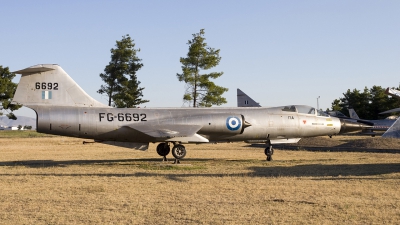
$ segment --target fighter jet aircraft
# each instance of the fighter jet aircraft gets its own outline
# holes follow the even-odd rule
[[[387,138],[400,138],[400,117],[398,117],[398,118],[392,125],[382,136],[382,137]],[[385,92],[387,94],[393,97],[400,98],[400,91],[393,89],[387,88]],[[396,108],[380,113],[381,114],[387,114],[396,112],[400,112],[400,108]]]
[[[58,64],[41,64],[14,72],[22,75],[13,100],[14,104],[21,104],[34,110],[37,115],[37,132],[89,139],[94,139],[96,142],[146,151],[150,142],[160,142],[157,147],[157,153],[165,159],[171,150],[170,146],[172,143],[172,154],[178,163],[186,154],[185,143],[232,142],[254,140],[263,140],[266,144],[265,152],[268,161],[272,160],[273,149],[271,143],[276,140],[328,135],[330,136],[364,128],[362,124],[345,121],[318,113],[313,107],[301,105],[295,105],[267,108],[260,107],[256,108],[112,108],[97,101],[88,95]]]
[[[385,131],[394,123],[397,118],[398,117],[388,117],[384,119],[374,120],[372,120],[360,119],[355,110],[351,108],[348,108],[349,112],[350,118],[355,119],[360,123],[373,123],[373,126],[370,128],[368,129],[372,130]]]
[[[395,89],[393,89],[387,88],[385,92],[385,94],[389,95],[396,98],[400,98],[400,91],[399,91]],[[397,108],[389,110],[379,113],[380,114],[388,114],[398,112],[400,112],[400,108]]]

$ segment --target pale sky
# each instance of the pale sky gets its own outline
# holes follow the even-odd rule
[[[150,100],[145,107],[182,107],[185,84],[176,79],[176,73],[181,73],[180,57],[185,57],[188,50],[187,41],[201,29],[205,29],[205,38],[209,46],[220,50],[221,63],[211,71],[223,71],[224,75],[213,82],[230,89],[224,96],[228,101],[226,107],[236,107],[236,89],[239,88],[263,106],[276,106],[296,104],[316,106],[316,99],[320,95],[319,104],[322,109],[330,108],[333,100],[340,97],[348,89],[362,89],[376,85],[384,87],[398,87],[400,80],[400,1],[334,0],[330,1],[317,0],[313,1],[206,1],[173,1],[27,1],[0,0],[0,41],[1,45],[0,64],[14,71],[39,64],[58,64],[91,96],[106,104],[107,98],[96,93],[103,83],[99,75],[110,61],[110,50],[122,36],[128,34],[133,38],[137,48],[141,49],[137,56],[143,60],[144,67],[136,73],[143,89],[144,99]],[[15,111],[16,115],[35,117],[34,112],[28,108]],[[14,81],[19,82],[19,74]]]

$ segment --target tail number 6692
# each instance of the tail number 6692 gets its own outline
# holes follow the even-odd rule
[[[42,82],[37,82],[35,83],[35,87],[36,89],[51,90],[58,90],[58,83],[54,83],[48,82],[50,83]]]

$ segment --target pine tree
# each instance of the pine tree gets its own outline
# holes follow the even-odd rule
[[[221,95],[225,92],[229,90],[228,89],[214,84],[210,79],[215,79],[223,75],[223,72],[213,72],[206,74],[200,74],[200,70],[208,70],[218,65],[221,59],[219,55],[220,50],[209,47],[205,42],[204,29],[200,29],[200,33],[193,34],[193,39],[188,41],[189,50],[186,58],[181,57],[180,61],[182,64],[182,74],[177,74],[177,78],[181,81],[185,82],[187,86],[187,90],[183,97],[184,101],[191,102],[193,103],[193,107],[210,107],[213,105],[220,105],[227,103],[226,99]]]
[[[17,84],[13,83],[12,80],[15,76],[15,74],[10,72],[8,67],[4,67],[0,66],[0,103],[1,101],[0,110],[0,115],[3,115],[3,110],[4,110],[9,113],[6,115],[11,119],[15,120],[17,119],[15,115],[12,112],[20,108],[22,106],[20,105],[11,104],[11,102],[17,87]]]
[[[142,60],[137,57],[136,53],[140,51],[140,49],[135,49],[134,40],[128,35],[122,37],[122,40],[116,42],[115,49],[111,48],[111,60],[104,70],[104,72],[99,75],[105,83],[98,91],[98,93],[108,95],[108,105],[117,107],[119,108],[134,107],[150,101],[142,99],[143,95],[142,92],[144,88],[139,87],[140,83],[137,79],[136,72],[143,67]]]

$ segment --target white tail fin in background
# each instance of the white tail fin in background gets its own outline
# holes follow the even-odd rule
[[[63,106],[90,107],[110,107],[99,102],[91,97],[58,65],[54,64],[41,64],[21,70],[13,72],[22,75],[13,99],[13,104],[21,104],[27,107],[42,106],[50,105]]]

